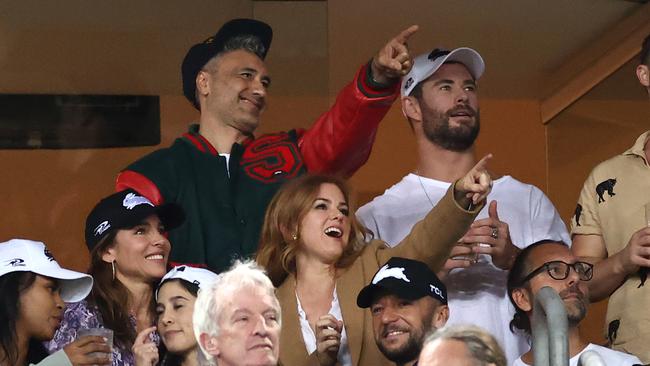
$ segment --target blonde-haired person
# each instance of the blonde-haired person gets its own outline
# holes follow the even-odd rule
[[[503,351],[494,337],[480,327],[465,325],[458,325],[443,328],[428,336],[425,340],[417,365],[424,366],[469,365],[482,366],[507,366],[506,358]]]
[[[380,241],[365,244],[366,229],[353,217],[349,189],[342,179],[324,176],[304,176],[285,185],[273,199],[267,210],[256,261],[267,270],[274,285],[278,287],[277,295],[282,306],[284,323],[282,330],[280,360],[282,364],[295,366],[308,365],[374,365],[391,364],[382,355],[375,344],[370,313],[356,306],[356,295],[389,258],[396,256],[423,261],[435,271],[443,265],[452,247],[464,233],[482,207],[491,186],[491,180],[485,169],[488,156],[483,159],[465,176],[453,184],[441,202],[419,223],[414,227],[410,235],[398,246],[390,248]]]
[[[228,271],[221,273],[216,281],[200,292],[195,303],[193,319],[194,332],[201,350],[202,365],[237,366],[251,365],[264,366],[277,366],[280,346],[279,339],[281,323],[281,312],[279,302],[275,295],[275,289],[263,270],[251,261],[242,262],[237,261]]]

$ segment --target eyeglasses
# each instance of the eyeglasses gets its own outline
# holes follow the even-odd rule
[[[590,281],[593,277],[593,264],[588,263],[586,262],[578,261],[572,264],[561,261],[551,261],[546,263],[529,273],[522,281],[523,284],[540,273],[547,271],[550,277],[556,280],[563,280],[567,278],[572,267],[577,274],[580,280],[585,281]]]

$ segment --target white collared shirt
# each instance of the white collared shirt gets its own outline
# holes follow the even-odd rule
[[[315,333],[310,326],[305,313],[301,305],[300,300],[296,292],[297,307],[302,335],[308,354],[312,354],[317,349]],[[338,363],[342,366],[351,366],[352,362],[346,333],[345,324],[344,323],[341,336],[341,341],[337,357]],[[342,314],[335,287],[333,294],[333,297],[330,309],[328,313],[334,316],[338,320],[343,320]]]

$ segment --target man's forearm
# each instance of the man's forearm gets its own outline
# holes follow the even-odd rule
[[[595,263],[587,258],[589,262],[594,263],[594,274],[592,280],[588,282],[590,293],[590,300],[593,302],[600,301],[610,296],[625,280],[628,274],[620,264],[619,256],[620,252]]]

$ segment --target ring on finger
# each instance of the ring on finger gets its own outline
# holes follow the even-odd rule
[[[490,235],[492,238],[497,239],[498,239],[498,228],[494,227],[492,227],[492,231]]]

